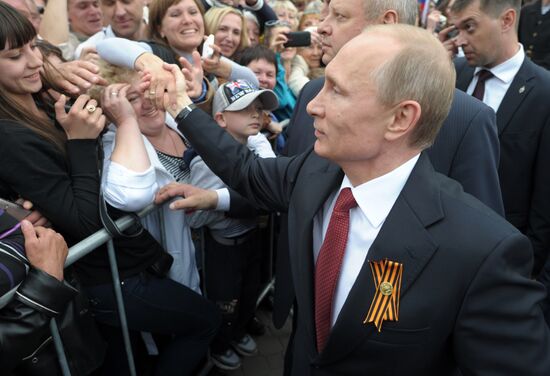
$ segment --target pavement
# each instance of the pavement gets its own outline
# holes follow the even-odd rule
[[[283,372],[284,354],[291,331],[291,319],[287,320],[286,324],[279,330],[274,328],[271,318],[271,311],[261,309],[257,312],[257,316],[266,326],[266,333],[262,336],[254,338],[258,346],[258,355],[251,357],[241,357],[242,365],[240,369],[233,371],[223,371],[219,370],[215,367],[206,375],[211,376],[282,376]]]

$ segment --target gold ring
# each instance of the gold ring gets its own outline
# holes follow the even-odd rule
[[[155,91],[151,91],[148,93],[152,96],[153,96],[157,93]]]
[[[110,93],[112,94],[111,95],[115,97],[118,95],[118,92],[114,91]]]
[[[86,106],[86,110],[91,114],[94,113],[97,107],[95,105],[91,104],[90,104]]]

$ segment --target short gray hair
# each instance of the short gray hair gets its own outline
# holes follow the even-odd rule
[[[424,29],[407,25],[375,25],[365,29],[366,34],[377,33],[394,39],[401,48],[392,59],[384,63],[371,72],[371,77],[377,88],[377,98],[384,106],[391,107],[405,100],[414,100],[421,106],[421,115],[415,128],[411,134],[410,146],[422,149],[429,147],[435,139],[443,122],[448,115],[454,94],[455,79],[456,75],[454,66],[441,43]]]
[[[389,10],[395,10],[398,16],[398,22],[403,24],[414,25],[416,24],[418,16],[418,4],[417,0],[363,0],[363,5],[365,13],[365,17],[367,21],[372,21],[376,20]]]

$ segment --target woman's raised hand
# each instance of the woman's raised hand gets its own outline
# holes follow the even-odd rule
[[[106,118],[96,100],[90,99],[90,95],[80,95],[67,113],[65,107],[67,99],[65,95],[61,95],[55,103],[55,108],[56,118],[65,131],[68,139],[94,139],[98,137],[105,126]]]
[[[202,66],[201,62],[201,58],[200,54],[195,50],[192,55],[193,65],[186,59],[182,57],[179,60],[182,67],[182,72],[185,78],[186,82],[186,87],[187,93],[190,98],[195,99],[200,98],[203,90],[203,81],[204,75]]]
[[[112,123],[113,122],[117,127],[126,122],[131,122],[137,124],[137,117],[134,109],[127,98],[127,93],[131,84],[119,83],[110,85],[103,90],[101,101],[104,112]]]

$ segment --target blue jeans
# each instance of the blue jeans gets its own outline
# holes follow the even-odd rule
[[[129,330],[137,331],[147,331],[155,334],[172,335],[173,338],[160,354],[155,375],[191,375],[205,356],[210,342],[217,332],[220,325],[220,313],[216,306],[192,290],[168,278],[158,278],[145,271],[138,275],[127,279],[121,282],[122,293],[126,311]],[[87,286],[87,292],[90,298],[92,312],[97,321],[104,324],[114,326],[120,326],[112,284],[106,284],[95,286]],[[123,359],[127,358],[122,354]]]

